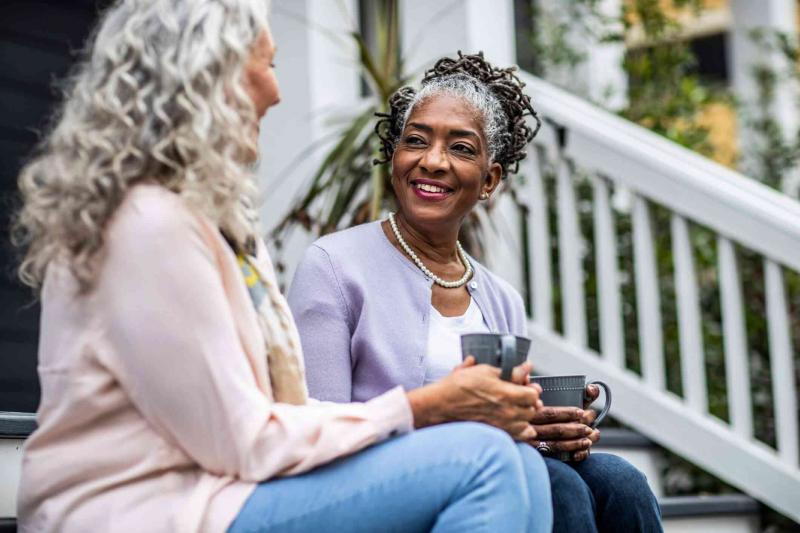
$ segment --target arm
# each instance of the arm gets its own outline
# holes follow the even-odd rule
[[[163,209],[154,214],[146,210],[121,219],[108,240],[108,251],[96,295],[107,345],[108,362],[136,407],[155,429],[178,446],[207,471],[257,482],[276,476],[300,473],[384,439],[391,433],[410,429],[412,421],[408,402],[401,389],[395,389],[364,404],[296,406],[271,402],[259,389],[237,334],[237,327],[209,241],[210,228],[203,226],[186,210]]]
[[[306,252],[296,271],[288,296],[288,301],[299,331],[304,354],[307,381],[310,395],[317,399],[336,402],[350,402],[352,397],[352,371],[350,345],[351,333],[347,306],[330,258],[326,251],[313,244]]]

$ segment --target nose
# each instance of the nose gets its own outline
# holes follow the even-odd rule
[[[447,169],[448,163],[444,148],[434,143],[423,154],[419,164],[421,168],[432,174],[444,172]]]

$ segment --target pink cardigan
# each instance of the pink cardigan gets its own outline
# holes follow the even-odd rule
[[[396,388],[368,402],[349,404],[313,403],[302,407],[271,402],[259,383],[269,382],[264,341],[236,259],[217,229],[206,218],[190,211],[178,196],[156,185],[139,185],[132,190],[107,229],[105,252],[95,288],[78,296],[74,280],[64,267],[50,266],[43,291],[39,368],[43,396],[38,414],[39,429],[26,442],[18,508],[20,532],[68,531],[225,532],[257,483],[279,476],[298,474],[412,428],[412,416],[403,389]],[[263,275],[275,276],[263,245],[256,265]]]

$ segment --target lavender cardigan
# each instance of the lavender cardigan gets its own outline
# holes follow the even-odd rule
[[[312,397],[337,402],[366,401],[400,384],[407,390],[421,387],[424,377],[432,282],[404,255],[393,246],[384,234],[379,222],[362,225],[321,238],[308,249],[297,270],[289,292],[288,300],[299,330],[305,358],[308,387]],[[491,331],[524,335],[526,321],[523,301],[515,289],[472,259],[475,274],[467,286]]]

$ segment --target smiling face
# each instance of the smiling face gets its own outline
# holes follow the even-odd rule
[[[448,231],[459,227],[464,218],[474,207],[483,192],[491,194],[501,180],[502,170],[500,164],[490,162],[486,138],[483,132],[482,120],[472,107],[461,98],[448,95],[432,96],[415,107],[408,119],[392,158],[392,182],[398,201],[400,214],[419,230],[436,231]]]

